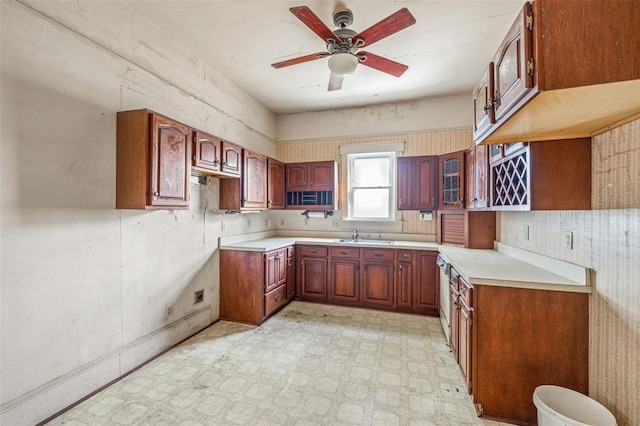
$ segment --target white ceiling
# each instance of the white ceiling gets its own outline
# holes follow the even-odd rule
[[[235,0],[191,1],[124,0],[135,10],[149,19],[199,57],[208,63],[276,114],[284,114],[412,100],[425,97],[469,93],[482,74],[523,4],[523,0],[492,1],[434,0],[301,0],[290,1],[268,0],[255,1]],[[341,91],[327,92],[327,86],[330,74],[326,58],[275,70],[269,64],[325,50],[325,43],[289,11],[290,7],[306,5],[333,31],[333,11],[343,6],[353,11],[354,19],[351,29],[360,32],[406,6],[416,19],[417,23],[368,47],[368,51],[410,66],[406,73],[398,78],[360,65],[354,74],[345,78]]]

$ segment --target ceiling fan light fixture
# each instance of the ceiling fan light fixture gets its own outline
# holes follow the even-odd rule
[[[357,67],[358,63],[358,58],[354,55],[350,53],[336,53],[329,59],[328,66],[332,73],[338,76],[343,77],[347,76],[354,73]]]

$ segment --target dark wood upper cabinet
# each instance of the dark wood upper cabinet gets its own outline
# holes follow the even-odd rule
[[[320,161],[318,162],[290,163],[286,164],[285,171],[285,179],[286,205],[288,209],[321,210],[333,210],[337,208],[337,198],[338,194],[337,185],[337,163],[334,161]]]
[[[473,129],[474,135],[474,139],[477,139],[485,133],[495,121],[495,111],[493,105],[494,81],[493,62],[491,62],[488,69],[483,75],[480,81],[473,90],[474,125]]]
[[[439,182],[438,186],[439,190],[439,196],[438,205],[439,209],[462,209],[465,205],[465,151],[461,151],[439,156]]]
[[[116,209],[187,209],[189,205],[189,182],[191,159],[190,128],[185,125],[151,111],[144,109],[117,113],[117,153],[116,176]]]
[[[243,164],[245,172],[243,176],[243,191],[242,208],[247,209],[267,209],[267,157],[244,149],[243,154]]]
[[[198,130],[193,130],[192,135],[192,150],[193,154],[192,159],[192,170],[200,174],[212,175],[219,177],[240,177],[242,165],[241,160],[241,148],[237,145],[217,137]]]
[[[531,31],[527,29],[527,21],[531,15],[531,6],[527,3],[517,17],[498,50],[493,62],[494,66],[493,72],[494,86],[494,92],[492,97],[493,111],[496,120],[500,120],[533,86],[533,67],[532,52]]]
[[[267,158],[268,175],[267,178],[268,189],[267,206],[270,209],[283,209],[286,207],[285,188],[285,164],[272,158]]]
[[[466,165],[467,169],[466,173],[467,187],[467,208],[470,210],[485,210],[489,208],[488,190],[489,186],[489,176],[488,172],[489,168],[488,149],[488,145],[479,145],[471,148],[467,153]]]
[[[267,157],[248,150],[242,150],[243,165],[242,166],[242,175],[241,179],[235,179],[233,178],[220,180],[220,198],[219,205],[220,209],[231,210],[262,210],[267,208]]]
[[[397,162],[397,210],[435,210],[437,207],[437,190],[438,156],[419,156],[417,157],[398,157]]]
[[[194,130],[193,133],[193,146],[192,150],[193,154],[192,170],[206,172],[215,173],[220,171],[222,141],[218,138],[200,131]]]
[[[232,176],[240,177],[242,170],[242,159],[241,155],[242,151],[241,147],[230,142],[224,141],[222,147],[221,154],[222,152],[221,166],[221,170],[225,175]]]
[[[591,208],[591,147],[590,138],[582,138],[557,141],[541,141],[524,144],[512,144],[504,148],[505,156],[491,162],[490,170],[491,206],[492,210],[587,210]]]
[[[474,139],[476,143],[507,143],[515,141],[534,141],[568,139],[589,137],[609,127],[623,124],[640,111],[640,101],[637,94],[640,89],[640,66],[637,53],[640,49],[640,38],[637,34],[638,17],[640,13],[640,2],[619,0],[576,2],[570,1],[537,0],[525,4],[492,60],[488,75],[484,74],[473,92],[474,106]],[[491,114],[495,115],[495,124],[491,123]],[[489,88],[493,77],[494,89]],[[487,106],[487,115],[482,114]]]

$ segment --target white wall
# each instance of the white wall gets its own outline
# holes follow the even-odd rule
[[[31,424],[44,419],[219,318],[217,246],[223,220],[229,223],[224,235],[268,229],[262,214],[254,215],[249,229],[243,215],[230,216],[217,212],[217,178],[206,185],[192,184],[191,209],[184,211],[115,210],[116,111],[146,107],[268,155],[275,156],[275,119],[271,113],[211,68],[119,2],[35,2],[28,4],[2,1],[1,6],[2,47],[1,90],[1,307],[1,424]],[[203,288],[206,302],[193,304],[193,292]],[[166,315],[166,306],[173,306],[173,315]]]
[[[401,103],[374,105],[366,107],[283,115],[277,116],[277,141],[296,141],[314,139],[326,139],[377,136],[418,132],[470,128],[473,123],[471,93],[457,95],[427,98]]]

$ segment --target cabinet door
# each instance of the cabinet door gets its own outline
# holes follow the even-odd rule
[[[265,262],[265,293],[272,290],[278,286],[278,268],[276,264],[277,260],[277,252],[275,251],[264,254]]]
[[[464,151],[443,155],[439,157],[439,200],[438,205],[440,209],[455,208],[463,208],[464,204],[465,178],[464,174],[465,170],[465,165],[464,161],[465,155]]]
[[[267,170],[266,157],[261,155],[244,149],[244,155],[243,194],[243,198],[242,207],[246,209],[266,209],[267,205]]]
[[[152,122],[151,153],[151,182],[149,206],[165,206],[188,207],[189,199],[188,194],[190,170],[190,151],[189,128],[164,117],[153,114]]]
[[[456,290],[450,285],[450,331],[451,329],[450,341],[451,351],[457,363],[459,360],[458,346],[459,336],[459,317],[458,294]]]
[[[309,179],[308,186],[310,190],[319,191],[329,191],[335,189],[335,162],[331,161],[326,162],[313,162],[308,165],[309,172],[308,173]]]
[[[414,282],[413,273],[414,272],[413,263],[409,262],[399,262],[397,266],[396,285],[396,306],[404,308],[412,308],[413,292],[413,286]]]
[[[331,260],[329,288],[329,300],[336,301],[358,302],[359,298],[358,292],[359,286],[359,260],[349,259],[342,259],[338,258]]]
[[[327,266],[327,258],[301,256],[298,271],[298,295],[302,298],[308,300],[326,300]]]
[[[437,188],[438,158],[434,156],[416,157],[414,166],[416,174],[413,179],[417,187],[414,199],[414,208],[418,210],[435,210],[437,207]]]
[[[399,157],[397,160],[397,210],[409,210],[413,209],[412,194],[413,196],[413,175],[414,157]]]
[[[221,147],[222,143],[218,138],[199,131],[193,131],[193,149],[192,166],[196,169],[208,172],[220,172]]]
[[[228,175],[240,177],[241,175],[242,167],[241,154],[242,152],[240,147],[227,141],[223,141],[222,146],[222,158],[221,171]]]
[[[494,64],[492,61],[487,69],[481,79],[473,91],[474,125],[474,140],[477,139],[487,131],[495,121],[492,96],[494,92]]]
[[[470,395],[472,393],[471,384],[471,375],[472,371],[471,367],[472,357],[472,346],[471,342],[472,334],[472,318],[473,310],[468,307],[460,297],[458,304],[458,322],[457,327],[459,328],[458,333],[458,362],[466,382],[467,387],[467,391]]]
[[[383,306],[393,306],[394,302],[394,294],[393,290],[394,284],[394,266],[392,262],[386,262],[366,261],[363,262],[363,273],[361,301],[365,304]]]
[[[493,100],[495,107],[495,121],[501,120],[510,110],[533,86],[533,73],[528,73],[528,63],[532,56],[532,41],[531,32],[526,25],[527,16],[531,13],[531,4],[527,2],[507,34],[494,59],[494,68],[495,90]]]
[[[291,254],[287,257],[286,268],[286,288],[287,300],[293,299],[295,292],[295,283],[296,279],[295,268],[295,258],[293,254],[293,247],[289,247],[287,252]]]
[[[417,263],[415,297],[415,308],[419,311],[427,313],[438,314],[439,292],[437,257],[437,252],[428,252],[416,251]]]
[[[292,163],[286,165],[285,169],[286,173],[286,178],[285,185],[286,191],[303,191],[307,189],[308,167],[308,163]]]
[[[268,175],[267,179],[268,183],[268,202],[267,207],[270,209],[285,209],[285,188],[284,184],[285,170],[285,164],[273,159],[269,158],[267,159],[268,169]]]

